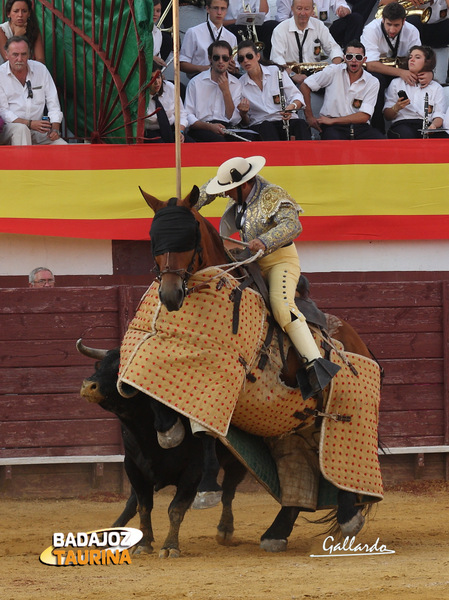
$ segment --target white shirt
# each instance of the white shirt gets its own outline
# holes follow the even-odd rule
[[[209,65],[209,60],[207,50],[210,45],[214,40],[211,35],[207,26],[209,24],[215,39],[220,35],[220,39],[228,42],[233,49],[237,44],[237,37],[224,27],[217,29],[211,21],[200,24],[187,30],[182,43],[179,60],[197,65]]]
[[[347,70],[347,64],[343,63],[338,65],[334,64],[328,66],[321,71],[307,77],[305,83],[314,93],[320,89],[325,88],[325,93],[324,100],[320,112],[321,115],[335,118],[347,116],[356,113],[361,112],[366,113],[372,116],[376,102],[380,85],[378,80],[365,70],[362,70],[362,76],[357,80],[351,84]]]
[[[9,21],[0,24],[0,29],[2,29],[7,39],[8,39],[13,36],[13,33],[11,29]],[[0,54],[0,65],[4,63],[5,62],[2,56]]]
[[[428,21],[426,25],[433,24],[445,20],[449,17],[449,11],[448,6],[446,0],[435,0],[432,5],[428,4],[424,5],[425,7],[430,6],[432,11],[431,16]]]
[[[163,85],[163,93],[158,97],[167,115],[170,125],[173,125],[175,121],[175,88],[173,83],[164,80]],[[145,119],[145,128],[147,129],[154,130],[159,129],[159,126],[156,113],[150,117]],[[187,127],[187,114],[181,99],[180,101],[180,125],[185,128]],[[147,114],[150,114],[154,112],[156,107],[155,102],[151,96],[149,102],[147,109]]]
[[[299,62],[299,51],[295,34],[295,30],[299,35],[300,42],[303,43],[304,36],[306,31],[308,32],[303,48],[303,60],[300,62],[317,62],[321,61],[321,52],[317,52],[321,48],[328,57],[330,61],[338,57],[343,58],[343,54],[341,49],[329,32],[328,28],[316,18],[310,18],[307,29],[303,32],[296,27],[294,16],[281,23],[273,30],[272,41],[271,60],[279,64],[285,64],[288,62]]]
[[[381,56],[389,57],[393,54],[383,34],[381,27],[382,19],[377,19],[372,21],[364,27],[361,38],[362,43],[366,49],[367,62],[378,61]],[[415,45],[421,45],[421,42],[418,29],[406,21],[400,32],[399,37],[399,42],[397,54],[398,57],[408,57],[410,48]],[[398,37],[389,40],[394,47]]]
[[[338,8],[343,7],[352,10],[345,0],[314,0],[314,16],[329,26],[331,22],[330,18],[331,12],[335,15]],[[277,0],[276,5],[277,11],[276,16],[276,20],[280,22],[284,21],[292,16],[292,12],[291,8],[292,4],[291,0]],[[326,13],[326,17],[322,14],[320,13]]]
[[[153,39],[153,56],[159,56],[162,44],[162,32],[159,28],[154,25],[153,24],[153,29],[152,33]]]
[[[391,108],[398,101],[398,91],[403,90],[406,92],[411,104],[399,111],[393,120],[394,123],[406,119],[424,119],[424,110],[425,94],[428,93],[429,97],[429,121],[431,122],[438,117],[444,119],[446,108],[446,103],[442,86],[433,80],[429,85],[424,88],[407,84],[399,77],[392,80],[385,93],[385,103],[384,108]]]
[[[7,123],[13,122],[18,118],[29,120],[38,120],[42,119],[45,104],[48,109],[48,114],[51,123],[61,123],[63,116],[61,111],[56,88],[49,71],[42,63],[32,60],[28,60],[28,74],[27,79],[31,82],[33,98],[28,98],[28,92],[27,85],[23,86],[11,71],[9,61],[0,66],[0,114]]]
[[[237,124],[241,118],[236,106],[239,104],[241,96],[241,87],[238,79],[232,75],[228,73],[229,86],[235,109],[231,119],[227,118],[225,112],[225,105],[222,93],[217,83],[211,79],[211,73],[210,69],[199,74],[189,81],[186,92],[185,104],[185,108],[187,112],[188,125],[190,126],[198,120],[208,122],[217,120],[233,124]]]
[[[282,116],[278,113],[281,109],[279,101],[279,69],[275,66],[261,66],[263,77],[262,79],[263,87],[262,91],[246,72],[240,79],[242,97],[248,99],[250,103],[250,109],[248,114],[250,125],[258,124],[264,121],[280,121]],[[286,105],[290,104],[295,100],[299,100],[304,107],[305,102],[301,92],[299,91],[285,71],[282,71],[282,79],[286,100]],[[294,112],[291,119],[298,118]]]
[[[444,117],[443,125],[443,129],[444,128],[449,130],[449,107]]]

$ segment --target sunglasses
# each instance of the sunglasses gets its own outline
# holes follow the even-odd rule
[[[250,53],[248,53],[244,55],[238,55],[238,57],[237,59],[239,63],[242,63],[245,59],[246,58],[247,60],[251,60],[254,58],[254,54]]]
[[[224,61],[225,62],[229,62],[231,57],[227,55],[214,55],[213,54],[212,59],[214,62],[218,62],[220,59]]]
[[[348,61],[350,61],[354,59],[359,62],[360,62],[364,59],[364,55],[360,54],[355,54],[349,53],[345,55],[345,59]]]
[[[31,81],[28,80],[24,83],[26,83],[28,95],[27,97],[29,98],[33,98],[33,93],[32,88]]]

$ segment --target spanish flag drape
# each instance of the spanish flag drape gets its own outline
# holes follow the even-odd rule
[[[200,185],[215,175],[218,164],[234,156],[264,155],[268,161],[261,175],[286,189],[304,209],[302,241],[445,239],[449,238],[449,140],[431,140],[401,141],[312,142],[185,144],[182,149],[182,193],[187,194],[194,184]],[[65,147],[0,147],[0,232],[80,238],[147,240],[152,214],[139,192],[139,187],[164,201],[176,193],[174,145],[165,144],[129,146],[95,145],[69,145]],[[227,200],[218,199],[201,212],[217,225]]]

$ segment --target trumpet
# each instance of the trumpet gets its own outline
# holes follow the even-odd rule
[[[426,24],[429,20],[432,14],[432,9],[430,5],[433,4],[433,0],[427,3],[428,6],[424,5],[421,7],[416,7],[411,0],[396,0],[404,8],[406,12],[406,16],[418,15],[420,17],[421,23]],[[382,14],[383,10],[386,5],[379,5],[377,12],[376,10],[375,18],[377,19],[382,18]]]
[[[308,76],[320,71],[330,64],[324,61],[319,62],[305,63],[292,62],[286,64],[286,66],[290,68],[294,73],[298,74],[302,74]]]

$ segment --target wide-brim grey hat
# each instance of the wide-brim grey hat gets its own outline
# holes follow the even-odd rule
[[[218,168],[217,175],[206,185],[206,194],[219,194],[235,188],[241,185],[253,177],[264,167],[266,160],[263,156],[253,156],[248,158],[236,157],[227,160]]]

